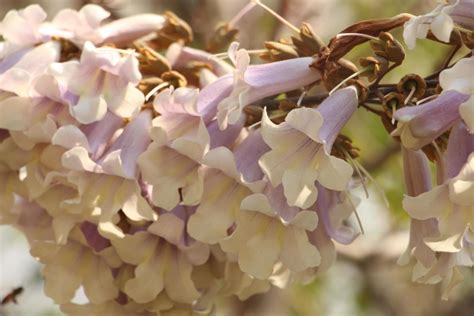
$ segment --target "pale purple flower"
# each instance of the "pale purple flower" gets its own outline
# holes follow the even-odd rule
[[[290,206],[297,206],[303,208],[309,208],[317,199],[317,182],[329,189],[336,190],[344,190],[353,172],[352,168],[348,163],[341,159],[330,155],[332,146],[342,126],[346,123],[357,108],[357,93],[355,87],[349,87],[340,90],[329,97],[316,109],[302,107],[292,110],[287,116],[284,123],[277,125],[270,120],[265,111],[262,121],[262,134],[265,142],[273,149],[261,157],[259,162],[262,169],[274,187],[280,184],[283,185],[285,195]]]
[[[204,181],[204,190],[201,202],[196,211],[191,217],[188,223],[188,230],[190,235],[198,240],[212,244],[218,243],[227,237],[229,228],[234,224],[238,216],[242,199],[250,194],[262,191],[265,184],[262,180],[263,175],[257,163],[258,159],[268,148],[263,141],[259,132],[250,134],[245,140],[234,149],[234,154],[228,149],[224,147],[218,147],[208,152],[203,159],[203,164],[207,166]],[[206,227],[205,231],[201,227]]]
[[[301,88],[320,79],[319,72],[309,67],[312,61],[311,57],[300,58],[260,65],[249,66],[250,58],[244,49],[238,50],[238,43],[233,43],[229,48],[229,55],[236,68],[233,74],[224,76],[204,88],[198,102],[198,108],[200,112],[206,120],[212,119],[217,113],[217,118],[221,129],[225,129],[229,125],[234,124],[240,120],[243,107],[253,102],[257,101],[266,97]]]
[[[138,68],[138,61],[134,55],[121,56],[119,52],[112,48],[96,48],[91,42],[85,42],[80,61],[72,61],[54,65],[58,74],[58,79],[62,84],[66,85],[68,90],[77,97],[71,106],[70,112],[81,124],[88,124],[102,119],[108,110],[121,117],[128,118],[137,114],[144,101],[144,95],[135,87],[142,78]]]
[[[394,117],[399,121],[396,129],[391,134],[395,136],[400,136],[403,145],[408,148],[414,150],[419,149],[428,144],[453,126],[456,121],[460,119],[459,106],[469,99],[468,95],[452,90],[444,92],[435,99],[420,105],[412,106],[408,106],[396,111]]]

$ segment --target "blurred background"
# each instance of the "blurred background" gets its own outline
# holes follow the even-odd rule
[[[474,316],[474,274],[472,269],[463,271],[466,281],[453,291],[449,301],[440,301],[440,287],[415,284],[410,282],[412,266],[400,267],[395,263],[408,242],[408,217],[401,207],[404,186],[399,148],[389,137],[378,118],[361,109],[351,120],[345,131],[361,149],[360,161],[371,173],[376,181],[369,185],[370,198],[366,199],[362,190],[356,192],[363,199],[358,211],[366,233],[349,246],[338,245],[339,253],[337,262],[329,272],[307,285],[292,285],[287,290],[275,289],[264,295],[258,295],[245,302],[234,300],[219,302],[221,315],[317,315],[334,316],[357,315],[437,315]],[[12,9],[20,9],[32,3],[39,3],[51,18],[62,8],[78,9],[89,2],[99,4],[111,11],[114,19],[138,13],[172,11],[191,25],[195,36],[194,46],[202,48],[218,22],[228,21],[246,4],[247,0],[88,0],[0,0],[0,17]],[[266,4],[297,26],[306,21],[326,42],[339,31],[354,22],[366,19],[388,17],[404,12],[419,14],[428,12],[436,6],[436,1],[394,0],[263,0]],[[22,286],[24,291],[18,298],[18,305],[10,304],[0,307],[0,315],[31,316],[62,315],[51,299],[44,296],[42,289],[41,266],[30,255],[26,239],[12,228],[0,226],[0,298],[16,287]],[[238,41],[247,49],[261,49],[263,41],[272,40],[291,35],[291,31],[266,12],[257,7],[236,25],[239,30]],[[418,41],[416,51],[407,51],[405,64],[384,79],[388,82],[396,82],[404,75],[411,72],[424,76],[434,72],[447,54],[447,47],[427,41]],[[367,47],[363,45],[349,54],[349,59],[357,61],[358,57],[369,54]],[[389,207],[383,202],[382,189],[388,198]],[[83,298],[79,292],[76,301],[80,303]],[[399,29],[395,34],[400,39],[401,33]]]

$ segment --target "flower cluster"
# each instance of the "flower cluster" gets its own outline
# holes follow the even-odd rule
[[[165,58],[152,49],[153,41],[170,25],[168,16],[144,14],[107,23],[108,12],[98,6],[88,5],[78,11],[62,10],[49,22],[40,6],[32,5],[22,10],[9,12],[1,23],[3,40],[0,52],[0,221],[22,230],[30,242],[32,255],[44,264],[45,292],[69,315],[141,315],[211,311],[216,298],[234,295],[241,299],[267,291],[272,284],[284,285],[289,279],[312,276],[327,269],[335,258],[334,242],[350,243],[358,234],[344,222],[353,212],[357,201],[349,192],[353,170],[350,164],[332,154],[332,148],[341,129],[358,107],[358,91],[353,85],[337,91],[316,107],[299,106],[287,112],[281,125],[271,121],[275,111],[264,109],[259,128],[248,128],[244,107],[269,97],[300,89],[320,81],[321,73],[310,67],[312,57],[303,57],[261,65],[250,65],[250,55],[235,43],[229,47],[230,65],[206,52],[187,47],[178,41],[169,47]],[[89,302],[83,306],[71,302],[78,288],[83,288]],[[206,63],[205,68],[193,69],[191,78],[180,74],[197,62]]]
[[[348,245],[360,234],[350,225],[360,200],[350,192],[360,182],[353,176],[354,170],[362,177],[357,148],[341,131],[360,106],[380,116],[387,131],[402,144],[407,192],[402,204],[412,219],[410,244],[399,262],[407,263],[412,256],[417,260],[412,279],[426,283],[445,282],[449,291],[461,278],[459,267],[474,265],[474,106],[473,87],[474,60],[471,54],[426,79],[412,73],[397,84],[378,85],[386,73],[402,63],[405,56],[403,47],[388,31],[405,24],[404,37],[411,48],[417,38],[429,37],[455,45],[471,47],[473,18],[464,15],[465,6],[472,9],[472,1],[458,1],[419,18],[404,14],[388,19],[359,22],[333,38],[326,47],[306,24],[291,41],[270,42],[263,56],[271,62],[251,65],[250,52],[229,41],[227,55],[230,63],[209,52],[188,46],[193,34],[189,26],[173,14],[146,14],[110,21],[108,12],[96,5],[86,5],[79,11],[63,9],[48,23],[45,12],[37,5],[7,13],[1,24],[0,63],[0,223],[15,226],[27,236],[33,256],[44,264],[45,291],[68,315],[176,315],[212,312],[217,299],[234,296],[242,300],[293,280],[309,280],[330,268],[335,258],[335,242]],[[374,55],[361,59],[362,69],[342,57],[355,46],[370,40]],[[432,188],[427,157],[436,162],[438,184]],[[78,288],[82,288],[89,301],[82,305],[71,302]],[[368,105],[379,101],[380,108]]]

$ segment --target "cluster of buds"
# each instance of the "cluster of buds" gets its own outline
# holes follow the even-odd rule
[[[390,131],[405,147],[408,195],[403,204],[414,220],[409,250],[417,259],[416,280],[433,283],[449,277],[458,280],[455,269],[460,261],[472,266],[473,252],[473,122],[472,72],[474,57],[467,57],[438,75],[442,92],[419,106],[408,102],[425,98],[425,88],[410,76],[392,90],[377,86],[384,75],[404,60],[403,48],[388,31],[405,23],[408,30],[416,18],[405,14],[394,18],[356,24],[334,38],[326,47],[306,23],[289,42],[267,42],[263,58],[271,63],[251,65],[250,53],[232,41],[226,54],[230,64],[210,53],[224,47],[237,33],[228,25],[220,26],[206,51],[187,46],[193,39],[190,27],[172,13],[139,15],[108,22],[109,13],[97,5],[86,5],[79,11],[63,9],[48,23],[42,8],[36,5],[7,13],[1,24],[0,63],[0,223],[12,225],[22,231],[30,243],[32,255],[44,264],[45,292],[69,315],[153,315],[210,313],[217,298],[235,296],[242,300],[294,280],[309,280],[328,269],[335,259],[335,243],[350,244],[360,233],[348,224],[359,201],[350,191],[358,181],[352,178],[359,150],[341,130],[361,104],[380,96],[382,110],[373,112],[392,119]],[[446,154],[439,151],[440,185],[431,190],[429,184],[418,182],[428,177],[421,150],[452,129]],[[371,39],[375,56],[360,61],[372,85],[352,80],[359,73],[353,63],[341,58],[353,47]],[[83,287],[89,303],[80,305],[72,302],[76,290]],[[473,21],[464,18],[462,32]],[[350,32],[362,32],[363,37],[349,36]],[[428,202],[440,206],[426,208]]]

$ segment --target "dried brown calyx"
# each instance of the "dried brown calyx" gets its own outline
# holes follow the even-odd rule
[[[135,44],[134,46],[139,53],[138,59],[139,63],[140,71],[143,75],[160,76],[164,73],[171,70],[171,66],[167,59],[159,53],[150,47],[146,45],[142,44]]]
[[[404,103],[407,104],[416,100],[420,100],[425,94],[427,85],[424,79],[418,75],[414,74],[405,75],[398,83],[397,88],[398,92],[404,95],[405,99]]]
[[[355,158],[359,157],[359,148],[353,145],[352,139],[345,135],[341,134],[339,134],[336,139],[332,148],[331,155],[332,155],[345,160],[347,159],[347,155],[349,155],[351,159],[355,159]]]
[[[189,44],[193,39],[193,33],[191,28],[186,22],[182,20],[173,13],[167,10],[164,14],[167,18],[164,27],[157,32],[157,36],[152,40],[149,43],[152,48],[156,50],[160,50],[168,48],[172,43],[177,42],[181,42],[185,44]]]
[[[391,18],[367,20],[356,23],[341,31],[340,33],[356,33],[368,35],[369,37],[353,36],[333,37],[329,43],[328,48],[321,51],[311,66],[322,72],[324,72],[326,68],[326,64],[329,62],[338,60],[344,56],[356,46],[361,44],[370,40],[371,37],[377,37],[382,32],[386,32],[402,25],[410,19],[411,15],[407,14],[401,14]]]
[[[230,27],[228,23],[223,23],[218,25],[214,33],[210,38],[206,46],[206,50],[209,52],[214,53],[225,51],[233,41],[235,41],[238,31],[237,29]]]
[[[402,62],[405,57],[405,53],[402,45],[395,39],[394,39],[393,35],[387,32],[381,32],[378,37],[380,39],[377,41],[373,40],[369,42],[376,56],[382,57],[386,59],[391,62],[398,64]]]

